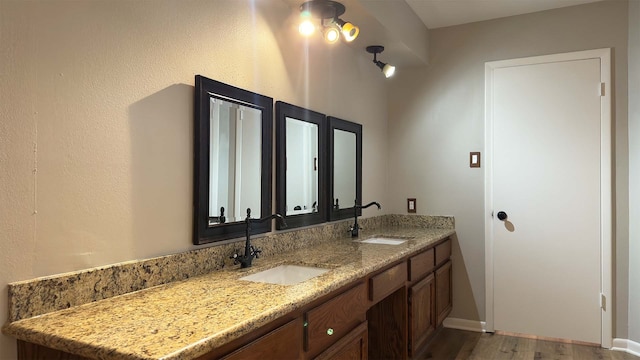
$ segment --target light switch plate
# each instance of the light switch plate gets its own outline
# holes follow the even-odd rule
[[[470,152],[470,167],[473,168],[480,168],[481,160],[481,153],[479,152]]]
[[[407,201],[407,212],[410,213],[416,213],[417,209],[416,208],[416,199],[414,198],[408,198]]]

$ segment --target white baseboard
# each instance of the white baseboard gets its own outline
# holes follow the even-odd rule
[[[443,322],[443,327],[450,328],[462,330],[478,332],[486,332],[486,322],[482,321],[467,320],[465,319],[447,317]]]
[[[613,341],[611,350],[617,351],[621,351],[626,352],[632,355],[640,357],[640,343],[627,339],[614,338]]]

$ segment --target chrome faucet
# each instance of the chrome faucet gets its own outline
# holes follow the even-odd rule
[[[377,206],[379,210],[381,209],[381,205],[377,202],[373,201],[368,204],[363,206],[357,204],[357,198],[354,202],[354,224],[350,227],[349,231],[351,232],[351,236],[354,237],[358,237],[360,228],[358,224],[358,210],[367,208],[373,205]]]
[[[276,218],[280,220],[282,227],[288,227],[282,215],[276,213],[259,219],[251,219],[251,209],[247,207],[247,215],[245,221],[246,229],[245,233],[246,235],[244,255],[240,255],[236,251],[230,258],[234,260],[234,264],[240,263],[242,268],[247,268],[252,266],[252,262],[254,258],[259,258],[259,254],[263,251],[251,245],[250,239],[251,225],[253,223],[262,223]]]

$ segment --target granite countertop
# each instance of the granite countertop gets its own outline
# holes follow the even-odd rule
[[[363,244],[346,237],[332,240],[313,246],[255,260],[252,268],[240,270],[236,267],[214,272],[204,275],[110,298],[6,324],[3,328],[4,333],[19,339],[90,358],[109,359],[189,359],[199,356],[252,331],[318,298],[407,256],[454,233],[454,229],[384,227],[368,233],[362,230],[360,239],[382,235],[407,238],[407,242],[397,245]],[[295,264],[321,267],[331,269],[327,273],[295,285],[288,286],[244,281],[238,278],[282,264]]]

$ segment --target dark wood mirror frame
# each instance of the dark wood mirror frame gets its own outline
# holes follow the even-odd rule
[[[329,217],[329,221],[332,221],[354,217],[354,211],[353,204],[347,207],[336,210],[333,208],[334,188],[334,130],[337,129],[349,132],[355,133],[356,137],[356,198],[359,204],[362,202],[362,125],[334,117],[328,116],[328,130],[327,134],[328,144],[328,183],[327,200]],[[360,208],[357,215],[361,215],[362,211]]]
[[[273,99],[269,97],[245,90],[204,77],[196,74],[195,78],[194,139],[194,201],[193,244],[199,245],[227,239],[243,237],[245,233],[245,223],[241,221],[222,224],[209,225],[209,182],[210,160],[209,150],[210,142],[210,96],[215,96],[227,101],[261,110],[261,208],[260,213],[264,216],[271,214],[272,206],[272,173]],[[252,234],[267,232],[271,230],[271,222],[252,224]]]
[[[327,178],[326,174],[327,164],[327,147],[326,140],[327,128],[325,115],[317,112],[280,101],[276,101],[276,156],[277,160],[276,165],[276,202],[277,212],[285,217],[288,228],[298,227],[321,223],[326,221],[328,208],[327,197]],[[286,179],[287,162],[286,151],[286,118],[288,117],[318,125],[318,162],[317,166],[318,186],[317,212],[304,214],[292,215],[286,215],[287,210],[286,193],[287,188]],[[280,222],[277,222],[278,229],[282,229]]]

